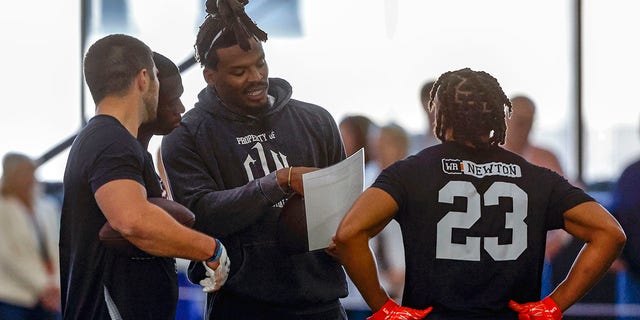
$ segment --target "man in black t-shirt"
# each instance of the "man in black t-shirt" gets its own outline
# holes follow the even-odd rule
[[[120,300],[127,301],[127,306],[134,307],[134,310],[142,310],[149,318],[158,319],[173,319],[176,312],[179,292],[176,263],[172,257],[157,257],[140,250],[135,256],[131,257],[131,261],[127,261],[128,270],[117,277],[118,287],[125,287],[129,289],[117,291],[121,295]],[[167,134],[179,125],[181,118],[181,113],[185,110],[180,98],[183,92],[182,78],[176,65],[166,57],[153,51],[153,60],[158,71],[157,78],[159,85],[157,115],[153,121],[144,123],[139,127],[137,139],[145,151],[143,174],[144,184],[148,198],[167,197],[167,191],[164,184],[160,179],[156,172],[152,156],[147,150],[150,140],[154,134],[163,135]],[[132,281],[136,282],[135,286],[126,285]],[[144,308],[138,306],[149,306]]]
[[[617,222],[606,210],[580,189],[573,186],[555,172],[531,164],[519,156],[501,148],[506,133],[505,108],[511,111],[511,106],[496,79],[487,73],[467,69],[444,73],[433,86],[430,105],[436,112],[435,133],[443,144],[425,149],[416,155],[396,163],[382,172],[374,184],[362,194],[342,221],[336,233],[334,249],[370,307],[376,312],[370,319],[420,319],[428,313],[427,319],[560,319],[563,312],[579,299],[597,282],[620,252],[625,242],[625,235]],[[392,219],[397,219],[402,229],[406,263],[406,281],[401,307],[380,288],[373,256],[366,243]],[[565,280],[547,297],[538,302],[547,230],[562,228],[586,243]]]
[[[147,169],[149,164],[145,157],[145,150],[136,138],[141,123],[155,120],[158,100],[158,82],[151,50],[139,40],[125,35],[110,35],[99,40],[89,48],[84,61],[85,78],[94,100],[97,114],[78,135],[71,148],[64,176],[64,197],[61,223],[60,250],[62,302],[62,319],[173,319],[175,315],[175,302],[166,299],[177,298],[174,259],[159,257],[179,257],[206,262],[207,267],[217,271],[209,273],[206,290],[218,289],[225,281],[228,263],[224,246],[215,239],[182,226],[163,210],[147,201],[149,196],[160,196],[151,187],[159,185],[154,171]],[[139,257],[125,256],[105,247],[98,238],[99,230],[107,221],[128,240],[142,250]]]

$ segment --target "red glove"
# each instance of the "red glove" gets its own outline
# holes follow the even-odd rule
[[[432,309],[432,307],[429,307],[423,310],[419,310],[401,306],[397,304],[394,300],[388,298],[388,301],[376,312],[370,317],[366,320],[416,320],[423,319]]]
[[[509,307],[513,310],[519,313],[518,318],[520,320],[558,320],[562,319],[562,313],[560,309],[556,303],[549,297],[547,297],[542,300],[537,302],[531,302],[527,303],[519,304],[512,300],[509,303]]]

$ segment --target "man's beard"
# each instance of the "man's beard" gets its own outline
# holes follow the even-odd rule
[[[143,99],[142,99],[144,103],[144,108],[147,114],[146,118],[144,122],[150,122],[156,120],[158,109],[158,98],[156,97],[152,94],[148,94],[146,95],[145,95]]]
[[[146,113],[146,119],[142,122],[144,123],[153,121],[157,118],[158,96],[154,95],[151,91],[147,93],[143,96],[143,101]]]

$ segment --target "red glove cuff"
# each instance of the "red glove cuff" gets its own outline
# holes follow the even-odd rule
[[[560,308],[550,296],[546,296],[541,302],[552,315],[555,319],[561,319],[562,317],[562,313],[560,309]]]
[[[393,299],[389,298],[385,304],[377,311],[371,316],[366,319],[369,320],[384,320],[389,313],[395,308],[399,306],[398,305]]]
[[[433,307],[429,307],[423,310],[414,309],[407,307],[403,307],[399,305],[392,299],[388,299],[386,303],[375,313],[370,317],[366,320],[391,320],[395,319],[399,320],[402,319],[407,320],[418,319],[422,319],[429,313],[430,313]]]

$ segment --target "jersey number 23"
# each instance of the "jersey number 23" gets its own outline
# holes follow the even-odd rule
[[[523,253],[527,246],[527,226],[524,220],[527,215],[527,206],[528,198],[527,193],[513,183],[501,182],[494,182],[483,195],[480,195],[472,183],[467,181],[449,181],[439,192],[439,203],[453,204],[455,197],[467,197],[467,207],[465,212],[449,211],[437,224],[436,258],[441,259],[463,260],[468,261],[480,261],[481,253],[481,242],[485,243],[483,247],[494,260],[499,261],[515,260]],[[498,237],[466,237],[466,244],[452,243],[452,229],[470,229],[481,217],[482,201],[486,207],[498,205],[500,196],[513,199],[513,212],[505,212],[505,228],[512,229],[512,244],[498,244]]]

